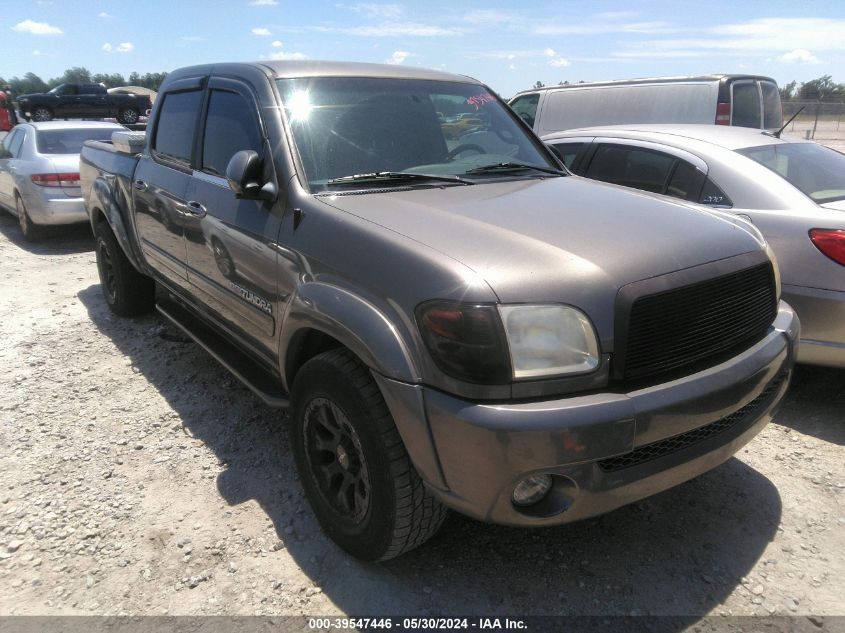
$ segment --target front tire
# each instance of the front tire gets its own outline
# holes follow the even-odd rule
[[[338,349],[320,354],[306,363],[297,374],[292,391],[293,451],[306,496],[323,530],[339,546],[357,558],[370,561],[386,560],[400,555],[422,544],[435,534],[445,518],[447,511],[425,488],[410,459],[380,392],[367,367],[348,350]]]
[[[24,239],[30,242],[35,242],[39,240],[43,237],[44,232],[42,227],[34,223],[29,215],[24,202],[20,195],[16,193],[15,198],[15,205],[19,223]]]
[[[54,117],[53,111],[46,107],[37,107],[32,113],[32,120],[36,122],[51,121]]]
[[[153,280],[137,271],[126,256],[106,222],[100,222],[95,229],[97,266],[103,295],[109,308],[117,315],[125,317],[134,316],[148,312],[153,308],[155,300],[155,285]]]
[[[128,125],[137,123],[139,118],[139,113],[137,109],[131,108],[127,108],[120,111],[118,115],[118,121],[123,124]]]

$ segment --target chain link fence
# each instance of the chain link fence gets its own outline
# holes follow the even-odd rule
[[[783,111],[784,121],[788,120],[803,107],[799,115],[787,126],[785,133],[804,138],[819,141],[845,141],[845,101],[828,102],[811,100],[791,100],[783,102]]]

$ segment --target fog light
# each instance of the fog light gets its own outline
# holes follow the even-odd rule
[[[513,504],[523,507],[532,505],[542,500],[552,487],[552,479],[550,475],[544,474],[533,475],[522,480],[515,488],[513,494]]]

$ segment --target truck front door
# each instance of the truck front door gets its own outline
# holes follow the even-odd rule
[[[171,89],[165,94],[151,133],[150,150],[142,155],[134,176],[133,188],[136,229],[139,237],[141,248],[148,263],[167,279],[180,286],[187,286],[185,227],[189,215],[185,197],[191,179],[193,155],[197,126],[202,105],[203,93],[199,81],[187,80],[171,84]]]
[[[256,200],[238,199],[228,185],[225,174],[229,159],[240,150],[253,150],[263,158],[265,173],[273,174],[273,166],[256,100],[246,84],[232,79],[212,78],[209,84],[207,115],[203,124],[203,142],[197,157],[197,166],[187,193],[188,217],[185,228],[189,282],[193,292],[262,354],[271,357],[276,353],[274,339],[278,318],[275,241],[279,232],[282,211],[277,204]]]

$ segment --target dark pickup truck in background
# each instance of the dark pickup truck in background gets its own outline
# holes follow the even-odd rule
[[[420,544],[436,532],[448,507],[480,520],[519,526],[548,526],[604,513],[688,480],[727,460],[767,424],[789,383],[800,323],[780,297],[779,276],[769,248],[756,228],[733,216],[569,175],[531,130],[486,85],[463,76],[387,65],[291,61],[197,66],[170,73],[158,96],[146,135],[118,132],[111,142],[87,142],[79,159],[83,196],[96,238],[96,256],[104,298],[114,313],[128,317],[156,307],[271,406],[290,407],[290,444],[307,498],[327,535],[352,554],[372,561],[392,558]],[[477,120],[461,131],[438,114]]]
[[[110,94],[102,84],[84,84],[64,83],[45,93],[37,93],[21,95],[17,99],[18,107],[25,119],[36,121],[47,121],[57,118],[63,119],[78,118],[115,118],[121,123],[130,125],[138,122],[139,118],[147,113],[152,106],[148,95]]]

